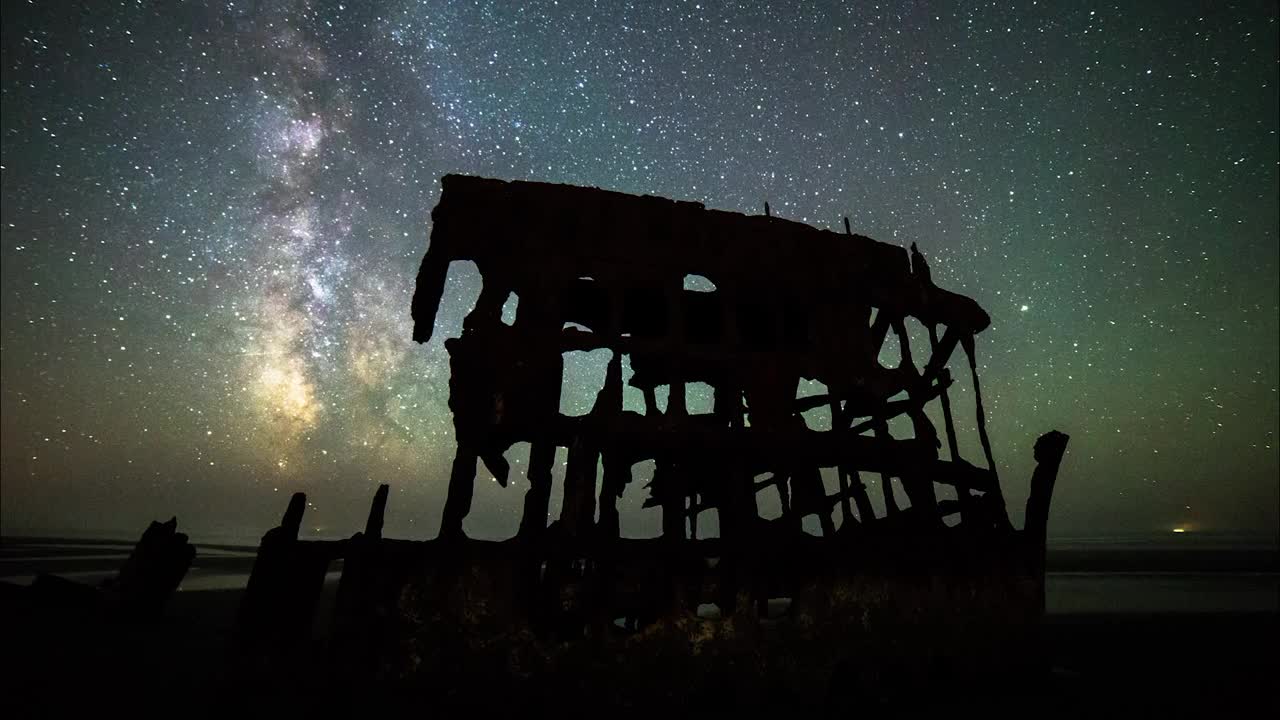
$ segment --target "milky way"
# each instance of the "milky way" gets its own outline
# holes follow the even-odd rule
[[[1054,427],[1072,434],[1050,532],[1085,535],[1193,529],[1276,532],[1278,495],[1278,230],[1277,19],[1275,4],[1209,8],[1043,3],[1008,8],[926,3],[827,5],[804,11],[754,4],[724,10],[714,3],[592,3],[276,2],[170,6],[135,3],[5,7],[3,27],[3,526],[9,529],[126,531],[175,512],[196,535],[250,537],[274,522],[291,489],[310,493],[309,533],[345,535],[356,529],[378,482],[393,484],[388,531],[413,538],[434,535],[453,449],[447,358],[439,343],[412,345],[408,302],[445,172],[590,185],[696,201],[731,211],[774,214],[835,230],[847,214],[856,231],[889,242],[920,244],[942,285],[973,296],[992,312],[994,326],[978,340],[992,435],[1015,518],[1025,494],[1034,437]],[[468,531],[493,538],[515,531],[524,484],[481,483]],[[456,334],[479,289],[475,269],[458,266],[451,272],[437,335]],[[651,532],[638,482],[624,499],[624,530]],[[591,366],[572,364],[565,405],[589,403]]]

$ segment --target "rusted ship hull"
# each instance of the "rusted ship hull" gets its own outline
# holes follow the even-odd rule
[[[842,235],[788,221],[707,210],[702,205],[566,186],[447,176],[413,301],[414,340],[430,341],[450,262],[474,261],[484,285],[460,337],[447,339],[456,448],[438,539],[417,543],[382,539],[386,485],[376,495],[366,531],[338,544],[297,540],[306,498],[295,496],[281,525],[265,536],[240,618],[246,641],[264,647],[303,643],[328,564],[345,559],[330,637],[333,663],[347,675],[438,698],[569,708],[695,705],[747,707],[769,699],[818,704],[854,691],[866,697],[968,678],[1008,678],[1039,666],[1037,637],[1044,606],[1044,543],[1050,496],[1067,437],[1055,431],[1039,439],[1025,530],[1010,525],[986,427],[974,340],[991,322],[977,301],[935,286],[923,254],[846,232]],[[530,444],[522,520],[516,538],[498,543],[470,540],[463,533],[479,461],[505,486],[513,479],[505,453],[522,441]],[[567,352],[607,353],[608,368],[589,413],[571,417],[559,411]],[[653,468],[645,507],[661,509],[662,537],[647,541],[621,538],[617,504],[642,462]],[[966,359],[982,466],[960,457],[948,365],[959,348]],[[547,523],[556,452],[566,452],[560,517]],[[710,387],[712,412],[691,413],[685,395],[692,382]],[[714,509],[720,537],[697,540],[698,516]],[[756,497],[777,492],[782,517],[762,519]],[[927,360],[912,348],[910,326],[928,335]],[[641,392],[644,408],[623,407],[624,385]],[[880,364],[886,340],[898,344],[895,366]],[[801,379],[825,386],[821,395],[798,395]],[[818,518],[823,537],[803,533],[803,518]],[[829,494],[820,473],[825,469],[838,480],[839,490]],[[686,286],[690,274],[702,278],[703,290]],[[941,411],[942,433],[925,410]]]
[[[516,543],[382,543],[346,560],[349,567],[366,578],[359,590],[343,588],[334,620],[334,640],[341,656],[355,660],[380,680],[433,687],[442,693],[482,684],[523,696],[592,698],[620,704],[684,703],[726,682],[742,693],[791,693],[817,700],[855,687],[889,692],[930,683],[1023,673],[1036,667],[1043,578],[1021,542],[969,542],[941,536],[930,541],[886,538],[851,554],[809,540],[780,545],[775,556],[750,568],[771,591],[722,597],[721,572],[734,572],[723,559],[709,570],[700,553],[685,552],[666,561],[654,541],[632,543],[606,558],[550,557],[545,567]],[[707,617],[706,606],[715,604],[721,617]],[[792,560],[798,551],[808,560],[798,565]]]
[[[713,540],[617,539],[587,543],[549,536],[539,542],[456,539],[409,541],[381,538],[386,486],[376,496],[365,531],[337,544],[297,540],[304,498],[296,495],[282,525],[265,536],[242,613],[245,647],[268,654],[310,646],[317,597],[332,561],[345,560],[329,633],[328,660],[346,681],[369,684],[388,698],[423,695],[440,704],[477,702],[472,693],[483,691],[490,707],[595,703],[610,707],[688,706],[714,698],[738,706],[776,702],[824,705],[849,697],[900,698],[925,688],[963,687],[967,681],[1010,681],[1044,671],[1040,638],[1044,600],[1044,517],[1067,437],[1052,432],[1039,442],[1026,531],[977,532],[961,527],[926,533],[885,523],[823,539],[802,533],[760,533],[745,547]]]
[[[821,706],[853,697],[901,699],[919,691],[1030,676],[1042,670],[1040,641],[1044,584],[1041,542],[1020,532],[984,537],[947,529],[934,535],[889,533],[833,540],[803,535],[762,539],[749,556],[728,557],[719,541],[622,540],[589,548],[470,540],[399,541],[358,535],[339,545],[294,540],[263,550],[280,558],[339,554],[345,559],[328,641],[328,658],[344,681],[366,685],[385,698],[428,697],[438,706],[476,702],[492,707],[690,707],[702,702],[739,707],[775,703]],[[298,635],[272,635],[270,645],[249,643],[267,653],[310,646],[309,628],[326,563],[310,563],[310,573],[294,573],[263,583],[244,601],[250,607],[265,596],[292,599],[272,605],[279,614],[269,625],[298,628]]]

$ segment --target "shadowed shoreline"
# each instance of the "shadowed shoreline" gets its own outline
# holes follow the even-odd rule
[[[203,717],[243,711],[358,712],[380,705],[356,688],[327,684],[319,665],[323,652],[323,637],[279,678],[279,684],[265,687],[250,679],[231,648],[233,622],[243,591],[237,590],[176,592],[163,619],[155,623],[99,628],[71,624],[60,628],[15,613],[6,606],[0,637],[4,639],[3,694],[6,708],[21,713],[57,713],[110,707],[145,713],[181,709]],[[1280,614],[1274,613],[1093,614],[1049,616],[1044,627],[1053,671],[1036,687],[1019,687],[998,682],[959,699],[958,707],[1003,715],[1025,714],[1026,707],[1045,717],[1112,716],[1134,713],[1147,717],[1185,717],[1208,713],[1280,709],[1271,685],[1279,670]],[[914,706],[894,706],[894,714],[957,706],[950,693],[945,697],[919,696]],[[476,709],[501,710],[499,698],[474,698]],[[445,699],[443,708],[461,709],[472,701]],[[394,709],[398,701],[390,694],[379,701]]]
[[[1107,573],[1137,572],[1240,573],[1280,573],[1280,549],[1251,547],[1134,548],[1130,547],[1083,549],[1073,547],[1055,548],[1051,545],[1047,555],[1047,572],[1052,573],[1102,572]],[[41,572],[55,574],[114,570],[132,546],[133,541],[124,540],[13,536],[0,538],[0,580],[17,575],[33,575]],[[256,545],[198,543],[197,569],[219,574],[247,574],[251,569],[257,549]],[[341,570],[339,559],[333,570]]]
[[[55,614],[21,606],[14,584],[2,584],[3,693],[5,707],[37,714],[96,709],[109,696],[111,705],[158,712],[201,697],[209,700],[193,712],[215,714],[246,710],[361,711],[369,701],[360,689],[327,683],[321,666],[337,583],[329,582],[319,600],[311,651],[303,653],[275,687],[262,687],[233,652],[233,627],[244,589],[184,589],[174,594],[162,617],[154,622],[98,626],[86,620],[67,622]],[[1047,717],[1106,716],[1136,713],[1169,717],[1280,707],[1269,683],[1279,671],[1280,617],[1274,606],[1270,612],[1180,612],[1176,613],[1050,612],[1044,627],[1052,672],[1036,687],[1003,686],[998,682],[961,700],[960,706],[1004,716],[1032,706]],[[1256,573],[1264,575],[1274,594],[1275,550],[1140,550],[1057,551],[1050,554],[1051,573],[1145,574]],[[109,541],[5,538],[2,545],[7,577],[15,570],[30,572],[104,571],[118,564],[116,544]],[[203,546],[186,584],[199,587],[201,576],[243,577],[253,565],[253,549],[240,546]],[[924,696],[904,711],[954,707],[954,695]],[[24,564],[20,556],[39,547],[42,556]],[[475,702],[491,711],[498,700],[478,698]],[[380,701],[393,708],[399,701],[389,694]],[[449,702],[467,706],[461,698]]]

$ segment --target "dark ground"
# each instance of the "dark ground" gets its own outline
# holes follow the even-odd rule
[[[265,666],[235,654],[232,631],[242,590],[188,590],[174,594],[162,620],[145,623],[107,622],[81,611],[31,604],[27,590],[5,583],[0,588],[0,707],[6,717],[60,717],[85,713],[129,717],[168,715],[211,717],[242,715],[365,715],[376,709],[403,710],[418,716],[486,715],[503,701],[482,693],[451,698],[448,713],[437,702],[401,707],[395,702],[372,702],[382,696],[327,673],[323,642]],[[797,698],[778,698],[776,707],[751,707],[748,716],[777,713],[783,716],[922,716],[967,717],[974,712],[990,717],[1280,717],[1280,612],[1136,614],[1132,613],[1049,615],[1045,638],[1052,670],[1030,686],[995,676],[984,687],[919,687],[892,699],[853,701],[856,707],[818,707]],[[1262,557],[1194,555],[1150,557],[1111,555],[1102,568],[1082,555],[1060,555],[1056,564],[1067,569],[1124,570],[1138,567],[1177,570],[1274,568],[1275,552]],[[93,565],[83,545],[60,561],[56,552],[43,560],[40,572],[74,572]],[[253,557],[227,547],[239,557],[216,558],[207,553],[197,564],[230,572],[247,572]],[[330,586],[317,613],[316,634],[321,637],[334,591]],[[665,708],[676,716],[704,714],[703,709]]]
[[[230,632],[240,591],[183,592],[176,596],[163,622],[140,624],[98,624],[87,619],[53,622],[61,614],[15,607],[11,587],[7,589],[0,635],[3,640],[2,705],[16,717],[56,716],[87,711],[134,717],[160,713],[205,716],[282,711],[360,714],[363,694],[316,671],[320,650],[303,654],[262,673],[230,653]],[[1047,622],[1047,641],[1054,668],[1037,687],[1018,687],[994,677],[989,687],[916,692],[900,701],[878,701],[861,706],[859,715],[909,716],[964,710],[999,716],[1072,718],[1242,716],[1276,717],[1280,707],[1275,683],[1280,676],[1280,614],[1113,615],[1056,616]]]

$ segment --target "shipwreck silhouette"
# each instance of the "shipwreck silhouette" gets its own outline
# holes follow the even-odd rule
[[[830,699],[846,689],[951,677],[1008,677],[1036,666],[1043,609],[1045,531],[1054,482],[1068,437],[1053,431],[1039,438],[1025,529],[1011,528],[986,430],[974,339],[991,321],[975,300],[935,286],[922,253],[849,233],[834,233],[778,218],[707,210],[700,204],[586,188],[446,175],[413,301],[414,340],[430,343],[450,262],[473,261],[484,284],[460,337],[444,340],[451,361],[450,400],[458,442],[438,539],[420,542],[381,538],[387,486],[379,488],[365,531],[341,543],[298,540],[306,498],[295,495],[281,525],[264,536],[240,613],[244,645],[264,651],[306,641],[329,564],[344,558],[329,644],[336,663],[351,673],[440,693],[495,692],[513,702],[566,697],[628,706],[686,701],[723,690],[741,702],[775,692]],[[498,543],[465,538],[478,460],[504,485],[513,479],[504,452],[522,441],[530,444],[523,517],[516,538]],[[602,349],[611,353],[604,382],[589,413],[574,418],[560,413],[565,352]],[[646,506],[661,508],[662,537],[646,540],[620,538],[617,502],[642,460],[656,463]],[[959,454],[949,364],[959,347],[967,363],[983,458],[975,465]],[[568,449],[561,515],[548,525],[556,449]],[[685,388],[694,381],[711,386],[713,412],[689,413]],[[623,358],[645,400],[642,413],[623,408]],[[772,521],[760,518],[757,495],[777,492],[783,515]],[[698,540],[698,516],[716,509],[721,536]],[[899,347],[899,365],[884,368],[877,359],[891,332]],[[796,397],[801,378],[823,383],[825,395]],[[827,410],[830,429],[808,428],[803,413]],[[912,348],[909,323],[927,331],[928,348]],[[908,418],[912,437],[891,436],[890,420]],[[840,489],[829,495],[819,472],[834,468]],[[823,537],[803,532],[801,518],[816,514]],[[519,301],[513,322],[503,322],[503,308],[513,294]],[[941,409],[941,434],[925,411],[933,402]],[[937,500],[937,485],[955,487],[956,500]],[[715,290],[685,290],[688,275]],[[872,492],[880,493],[884,513],[877,517]]]

